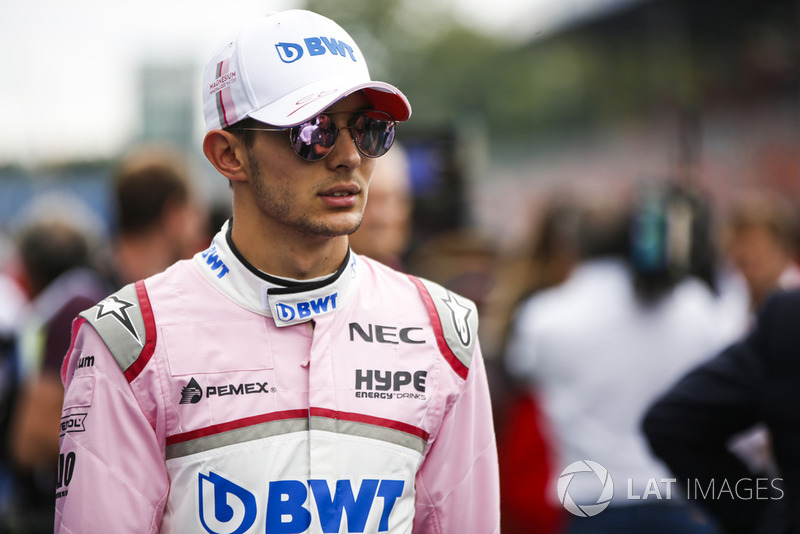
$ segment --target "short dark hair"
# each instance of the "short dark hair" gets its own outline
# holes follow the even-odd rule
[[[114,174],[114,201],[116,208],[116,233],[129,235],[144,232],[157,225],[166,209],[172,204],[183,204],[189,201],[190,194],[188,165],[180,154],[167,149],[143,148],[128,155],[118,166]]]
[[[254,128],[263,127],[265,124],[250,117],[247,117],[223,129],[231,133],[241,140],[247,149],[251,149],[254,142],[256,131],[248,128]]]
[[[76,227],[64,221],[56,220],[44,220],[32,224],[22,229],[17,238],[17,247],[23,267],[29,278],[32,294],[37,294],[62,274],[74,268],[88,267],[92,264],[90,240],[87,235]]]

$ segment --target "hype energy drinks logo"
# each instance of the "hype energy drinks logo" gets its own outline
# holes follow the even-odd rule
[[[629,505],[644,501],[669,500],[676,498],[700,501],[721,500],[738,501],[761,500],[780,500],[784,496],[783,479],[762,477],[755,478],[747,477],[736,480],[724,479],[688,479],[679,486],[677,478],[660,478],[653,477],[643,480],[626,478],[626,493],[616,495],[620,502],[624,499]],[[579,460],[568,465],[561,473],[557,482],[557,492],[559,500],[566,510],[577,517],[592,517],[601,513],[609,506],[614,495],[614,482],[610,472],[600,463],[589,460]],[[575,495],[581,495],[576,501]]]

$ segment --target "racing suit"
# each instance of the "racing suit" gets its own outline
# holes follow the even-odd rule
[[[301,282],[275,278],[253,268],[234,247],[227,222],[207,250],[174,265],[163,273],[127,286],[79,315],[74,324],[72,343],[62,369],[65,393],[62,416],[55,531],[77,533],[207,533],[218,534],[331,532],[488,534],[499,531],[499,497],[496,449],[485,369],[477,339],[477,312],[471,302],[431,282],[402,274],[351,252],[337,273],[320,280]]]

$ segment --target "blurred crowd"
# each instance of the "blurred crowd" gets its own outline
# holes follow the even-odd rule
[[[433,280],[476,301],[480,309],[482,347],[489,366],[500,460],[503,533],[512,534],[534,532],[542,534],[612,532],[725,533],[716,518],[696,502],[673,494],[672,499],[631,498],[653,492],[647,481],[672,478],[670,467],[654,455],[641,426],[649,407],[685,374],[753,330],[758,311],[774,292],[799,287],[797,209],[782,196],[762,191],[746,191],[722,209],[700,191],[663,182],[642,184],[622,192],[552,190],[531,216],[527,240],[501,249],[499,241],[477,227],[450,229],[413,244],[414,202],[406,151],[398,145],[377,163],[362,226],[351,238],[351,248],[397,269]],[[201,251],[229,212],[210,210],[194,189],[190,167],[181,154],[161,147],[143,147],[129,153],[116,164],[111,184],[114,223],[109,237],[102,237],[80,218],[43,210],[10,232],[0,263],[0,533],[52,532],[54,496],[65,466],[59,463],[58,446],[62,396],[60,366],[70,342],[71,324],[76,315],[127,283],[159,272],[175,261]],[[769,429],[755,424],[730,443],[731,450],[754,471],[774,469]],[[574,477],[567,493],[558,481],[568,466],[588,460],[601,464],[618,482],[600,503],[596,486]],[[604,510],[587,521],[593,513],[589,501]]]
[[[72,322],[77,315],[128,283],[158,273],[177,260],[189,257],[208,246],[215,216],[200,199],[185,154],[167,146],[143,146],[133,149],[116,163],[110,181],[110,202],[114,215],[110,236],[105,238],[97,217],[85,215],[86,205],[67,197],[56,199],[57,208],[41,207],[40,199],[34,198],[18,225],[10,231],[0,266],[0,433],[4,444],[0,450],[0,532],[21,533],[53,532],[55,492],[67,466],[59,458],[59,434],[63,393],[61,363],[70,343]]]
[[[509,248],[479,228],[466,227],[442,231],[417,244],[406,239],[414,219],[407,185],[398,187],[397,162],[388,170],[379,163],[372,188],[381,188],[382,173],[391,171],[398,210],[368,205],[363,225],[352,241],[355,251],[381,258],[410,273],[432,279],[474,300],[480,308],[482,349],[489,363],[501,470],[502,525],[504,533],[687,533],[782,532],[788,519],[768,520],[734,499],[732,509],[747,510],[749,521],[724,516],[706,501],[718,495],[687,495],[683,478],[694,473],[675,470],[674,458],[656,456],[661,436],[644,434],[643,425],[650,408],[692,371],[715,359],[723,350],[753,335],[758,313],[773,294],[800,287],[798,260],[800,228],[796,206],[785,195],[763,189],[734,191],[723,205],[700,189],[665,180],[618,188],[550,189],[532,211],[529,235]],[[773,454],[771,428],[759,421],[758,407],[749,407],[753,422],[728,434],[713,435],[755,479],[768,475],[776,482],[782,474]],[[606,492],[597,479],[602,473],[614,477],[613,491]],[[745,376],[743,386],[755,391],[762,384]],[[738,410],[724,398],[715,400],[722,409]],[[666,438],[681,442],[681,430]]]
[[[747,413],[747,423],[702,435],[732,455],[737,468],[714,473],[734,485],[744,472],[754,480],[769,480],[779,486],[784,475],[773,451],[772,427],[758,419],[770,411],[731,402],[732,392],[711,382],[707,391],[695,391],[685,382],[729,347],[746,343],[755,333],[757,315],[772,295],[800,288],[800,223],[796,207],[786,195],[763,189],[733,191],[724,205],[702,190],[665,180],[617,188],[553,188],[536,200],[536,209],[516,215],[530,218],[529,235],[508,247],[479,228],[466,227],[444,230],[416,243],[408,240],[414,219],[406,166],[397,155],[378,161],[363,226],[350,241],[355,251],[376,257],[404,271],[435,280],[479,304],[482,348],[489,366],[500,462],[502,529],[505,534],[697,533],[714,534],[789,532],[786,509],[762,513],[760,502],[783,498],[784,487],[756,499],[736,494],[722,511],[710,500],[728,498],[709,489],[722,481],[702,479],[699,472],[682,469],[674,456],[657,456],[663,444],[678,444],[678,460],[691,460],[691,454],[724,455],[700,439],[688,445],[682,443],[684,424],[688,436],[691,422],[673,415],[671,433],[645,432],[645,420],[659,422],[651,407],[675,389],[701,399],[708,394],[718,410]],[[736,377],[758,405],[761,372]],[[691,495],[682,489],[691,475],[706,486]],[[613,489],[597,481],[601,476],[614,477]]]
[[[653,453],[654,445],[641,427],[650,407],[685,375],[716,356],[723,349],[746,338],[756,324],[756,314],[774,292],[800,287],[797,262],[798,232],[797,209],[783,196],[764,191],[742,191],[723,209],[699,191],[666,183],[645,183],[621,192],[596,191],[551,196],[533,229],[529,243],[509,258],[500,253],[482,316],[484,347],[497,372],[494,396],[500,456],[503,531],[508,534],[528,532],[567,533],[646,532],[663,533],[785,532],[774,527],[754,527],[757,519],[736,526],[711,513],[705,500],[683,494],[684,480],[676,477],[671,464]],[[723,443],[754,476],[775,473],[769,429],[755,422]],[[597,481],[607,475],[615,481],[613,488]]]

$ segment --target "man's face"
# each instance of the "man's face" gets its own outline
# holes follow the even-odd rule
[[[349,130],[341,129],[332,150],[322,161],[308,162],[297,155],[291,147],[288,132],[259,132],[248,152],[249,164],[249,178],[253,198],[267,228],[274,235],[301,235],[307,237],[331,237],[351,234],[360,225],[366,201],[369,184],[375,164],[375,159],[364,157],[355,146]],[[369,107],[369,100],[361,93],[355,93],[331,106],[326,112],[354,112]],[[349,113],[338,113],[333,116],[337,127],[347,126]]]
[[[731,245],[731,256],[753,292],[763,293],[777,286],[778,280],[782,272],[791,263],[791,257],[771,231],[764,227],[755,225],[748,227],[742,228],[735,232]]]

